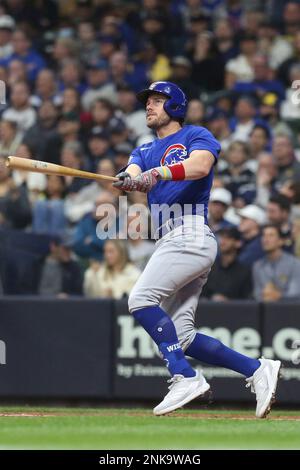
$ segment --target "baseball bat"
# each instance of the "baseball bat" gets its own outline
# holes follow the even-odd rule
[[[115,177],[93,173],[85,171],[74,169],[60,165],[43,161],[35,160],[26,158],[22,158],[13,156],[8,156],[6,160],[6,165],[8,168],[34,172],[43,173],[48,175],[69,176],[91,179],[99,181],[104,180],[113,181],[111,182],[119,181],[119,179]]]

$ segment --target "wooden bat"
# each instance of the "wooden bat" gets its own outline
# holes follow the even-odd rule
[[[111,182],[119,181],[118,177],[115,177],[93,173],[85,171],[74,169],[56,164],[26,158],[22,158],[13,156],[9,156],[6,160],[6,166],[9,168],[22,170],[27,171],[42,173],[49,175],[70,176],[91,179],[99,181],[104,180],[113,181]]]

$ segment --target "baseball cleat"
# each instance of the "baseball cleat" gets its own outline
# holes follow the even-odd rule
[[[256,394],[256,399],[257,403],[256,410],[256,417],[261,418],[265,418],[271,410],[271,407],[275,400],[275,396],[277,385],[278,380],[280,372],[281,362],[268,359],[260,358],[261,366],[254,372],[253,376],[246,379],[247,384],[246,387],[251,387],[251,392]]]
[[[161,403],[154,408],[153,413],[158,416],[166,414],[171,412],[183,406],[192,400],[198,397],[203,395],[210,389],[210,385],[206,381],[204,377],[201,372],[197,371],[196,376],[187,378],[180,374],[175,374],[168,382],[172,384],[168,387],[170,391],[167,394]]]

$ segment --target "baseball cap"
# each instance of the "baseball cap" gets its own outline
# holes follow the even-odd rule
[[[15,27],[15,22],[13,18],[9,15],[3,15],[1,16],[0,17],[0,29],[6,29],[13,30]]]
[[[190,61],[187,57],[183,56],[176,56],[171,59],[171,65],[174,66],[181,66],[189,68],[193,67]]]
[[[224,188],[216,188],[211,191],[210,200],[212,202],[220,202],[228,206],[231,204],[232,200],[232,196],[230,192]]]
[[[266,216],[265,211],[258,206],[254,205],[255,204],[250,204],[237,211],[239,216],[243,218],[247,218],[256,221],[258,225],[263,226],[266,222]]]

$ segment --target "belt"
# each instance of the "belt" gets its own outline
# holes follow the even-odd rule
[[[157,228],[154,234],[154,239],[157,240],[161,239],[161,238],[175,229],[181,226],[183,227],[184,225],[184,217],[179,217],[175,219],[168,219],[165,224],[164,224]],[[205,225],[207,225],[206,222]]]

